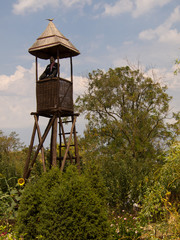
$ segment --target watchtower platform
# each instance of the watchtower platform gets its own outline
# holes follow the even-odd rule
[[[30,143],[29,150],[24,170],[24,179],[28,179],[35,162],[40,151],[41,153],[44,172],[47,168],[45,160],[43,144],[51,129],[50,154],[50,167],[58,166],[63,172],[66,160],[70,160],[70,164],[76,164],[80,170],[80,162],[78,148],[76,127],[75,126],[76,120],[79,115],[78,113],[74,113],[73,98],[73,74],[72,57],[79,55],[80,53],[64,35],[55,27],[55,26],[51,19],[46,29],[36,41],[29,50],[29,53],[35,56],[36,78],[36,112],[32,112],[31,115],[34,116],[34,126]],[[39,80],[38,75],[38,58],[45,59],[49,59],[52,55],[57,61],[58,69],[56,77],[46,78],[42,80]],[[60,77],[60,59],[64,58],[70,58],[70,80],[65,79]],[[39,122],[40,117],[47,118],[49,121],[42,136],[41,133]],[[37,132],[39,143],[32,157],[33,148],[36,132]],[[70,124],[71,128],[69,132],[65,132],[64,124]],[[59,134],[59,142],[58,144],[57,137]],[[59,145],[59,151],[56,150]],[[72,149],[73,147],[73,151],[69,151]]]

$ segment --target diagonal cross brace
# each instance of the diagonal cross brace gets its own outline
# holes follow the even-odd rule
[[[40,150],[41,149],[46,138],[52,125],[53,124],[55,119],[56,119],[56,115],[54,115],[53,118],[50,119],[46,129],[45,130],[45,131],[41,139],[36,151],[31,163],[29,168],[25,170],[27,171],[24,174],[24,179],[28,179],[29,176],[34,164]],[[31,151],[29,155],[28,154],[28,158],[29,158],[27,162],[30,162],[30,157],[32,150],[31,148]],[[37,127],[36,124],[36,122],[34,126],[35,132]],[[35,134],[34,135],[35,137]],[[29,166],[29,163],[28,164]]]

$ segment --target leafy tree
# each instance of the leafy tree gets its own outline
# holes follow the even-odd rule
[[[178,133],[177,120],[174,124],[170,124],[165,121],[169,114],[169,104],[171,97],[166,93],[167,87],[159,85],[160,83],[153,81],[150,77],[146,77],[140,70],[130,68],[129,66],[118,68],[110,69],[106,72],[99,70],[89,73],[88,80],[88,85],[87,92],[77,98],[77,107],[81,113],[82,111],[88,120],[88,124],[85,133],[85,137],[81,141],[81,146],[84,159],[93,159],[102,164],[107,185],[109,189],[111,204],[123,206],[132,200],[136,202],[144,191],[143,186],[147,178],[151,178],[152,173],[163,163],[162,158],[163,152],[167,147],[176,137]]]
[[[24,146],[21,142],[18,136],[15,132],[11,132],[9,136],[5,136],[1,130],[0,132],[0,176],[1,180],[0,185],[3,191],[6,191],[6,185],[3,179],[4,178],[8,179],[12,178],[12,181],[9,181],[10,186],[15,185],[17,182],[15,178],[16,177],[21,177],[22,175],[24,164],[26,154],[26,150]]]

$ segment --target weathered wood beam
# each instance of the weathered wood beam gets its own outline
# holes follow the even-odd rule
[[[75,152],[75,157],[77,166],[80,171],[80,160],[79,153],[78,144],[76,130],[76,126],[74,126],[73,135],[74,133],[74,138]],[[72,116],[72,121],[74,121],[74,116]]]
[[[52,166],[56,166],[57,164],[57,151],[56,146],[57,148],[57,117],[56,117],[52,126],[51,142],[51,164]]]
[[[27,173],[29,168],[31,155],[33,147],[35,137],[36,131],[36,123],[34,123],[33,131],[32,134],[30,143],[29,148],[27,159],[25,164],[23,178],[26,179]]]
[[[40,128],[38,122],[38,118],[35,114],[34,117],[36,125],[38,136],[39,142],[42,140]],[[43,167],[44,172],[46,172],[45,159],[44,153],[44,149],[43,144],[41,150],[41,155],[42,159]]]

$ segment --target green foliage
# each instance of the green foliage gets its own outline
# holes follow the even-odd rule
[[[165,163],[159,173],[153,186],[147,189],[140,214],[142,221],[148,223],[160,221],[159,229],[165,231],[169,233],[173,238],[171,239],[177,239],[180,233],[179,228],[180,230],[180,216],[179,212],[180,210],[179,206],[180,198],[180,170],[179,172],[180,166],[180,142],[176,142],[178,143],[173,144],[170,149],[168,155],[166,156]],[[163,222],[167,224],[162,228]]]
[[[174,72],[175,76],[176,75],[180,72],[179,64],[180,66],[180,59],[177,59],[175,60],[176,68]]]
[[[75,167],[71,166],[67,168],[65,173],[61,174],[58,169],[54,168],[47,173],[44,173],[42,177],[34,183],[27,184],[24,190],[18,213],[17,227],[19,234],[26,233],[24,239],[33,239],[37,236],[41,235],[42,239],[65,239],[70,240],[77,239],[109,239],[109,225],[107,219],[107,207],[102,195],[101,198],[97,193],[98,186],[95,190],[92,183],[84,173],[80,175]]]
[[[44,173],[41,178],[34,179],[25,186],[21,201],[18,211],[18,216],[17,221],[18,231],[20,234],[24,233],[26,234],[26,238],[33,239],[34,237],[39,235],[38,232],[37,228],[38,226],[41,209],[41,205],[44,200],[44,199],[49,193],[52,187],[57,186],[60,182],[60,177],[59,170],[57,169],[52,169],[54,170],[47,173]]]
[[[14,177],[18,178],[22,176],[26,153],[25,149],[18,136],[15,132],[12,132],[9,136],[5,136],[1,130],[0,133],[0,178],[12,179],[7,183],[13,188],[16,184],[16,180]],[[1,191],[5,192],[8,190],[7,187],[6,183],[2,180],[0,184]]]
[[[170,149],[168,154],[165,160],[165,163],[159,173],[157,177],[153,186],[147,189],[142,207],[141,216],[143,220],[147,219],[145,220],[153,221],[165,218],[167,216],[168,212],[172,210],[173,208],[179,211],[180,194],[180,171],[179,173],[180,165],[180,143],[178,142],[174,144],[173,144]]]
[[[91,186],[94,190],[96,194],[100,197],[103,202],[103,199],[106,203],[108,191],[107,190],[104,179],[102,174],[102,170],[100,166],[96,162],[91,160],[89,162],[88,160],[84,163],[86,164],[82,166],[83,170],[83,172],[85,176],[90,182]]]
[[[0,225],[0,240],[6,239],[7,240],[13,240],[17,239],[16,236],[16,235],[13,231],[13,226],[8,223],[6,224]]]
[[[17,216],[17,212],[23,189],[23,186],[19,186],[18,182],[15,187],[11,187],[9,184],[9,183],[12,179],[7,180],[6,178],[1,178],[0,181],[4,181],[4,184],[5,182],[7,188],[7,192],[4,192],[0,191],[0,218],[1,222],[7,221],[5,222],[7,222],[10,220],[15,220]],[[15,177],[16,181],[17,183],[17,177],[16,179]]]
[[[167,88],[162,86],[148,77],[146,77],[139,71],[126,66],[120,68],[110,69],[106,72],[99,70],[89,73],[89,80],[87,92],[77,99],[77,107],[80,112],[83,112],[88,120],[88,124],[85,133],[85,137],[81,139],[80,143],[81,153],[85,162],[90,159],[97,162],[101,165],[103,173],[109,192],[109,201],[112,206],[128,207],[128,205],[132,205],[133,201],[139,201],[144,194],[145,188],[151,181],[154,172],[162,166],[164,151],[177,136],[179,132],[178,127],[179,122],[177,113],[175,124],[169,124],[165,121],[168,114],[171,97],[166,92]],[[145,179],[149,179],[147,184]]]

